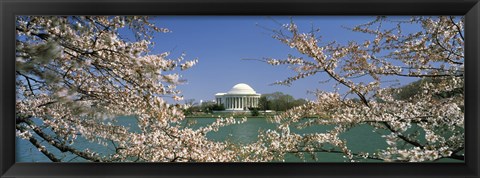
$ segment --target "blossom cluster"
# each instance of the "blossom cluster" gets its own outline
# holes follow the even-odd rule
[[[227,125],[243,123],[232,118],[220,118],[217,122],[198,129],[186,128],[179,123],[185,118],[182,111],[183,106],[167,104],[164,98],[169,97],[179,101],[182,97],[176,86],[185,82],[176,71],[185,70],[194,66],[199,60],[185,60],[185,54],[171,60],[169,52],[158,54],[151,54],[153,32],[171,32],[164,28],[159,28],[149,22],[148,17],[126,16],[109,17],[105,16],[18,16],[16,29],[18,37],[16,49],[17,97],[16,106],[17,134],[19,138],[29,140],[45,155],[52,161],[63,161],[46,148],[47,144],[63,152],[69,152],[90,161],[102,161],[106,162],[117,161],[140,161],[144,162],[157,161],[192,161],[229,161],[238,159],[232,149],[228,149],[233,144],[226,142],[219,142],[208,140],[206,134]],[[96,150],[80,149],[74,145],[79,135],[88,140],[114,149],[113,153],[100,153]],[[136,116],[140,132],[133,132],[127,127],[116,123],[116,116]],[[129,30],[135,35],[136,39],[126,39],[118,30]]]
[[[269,65],[289,65],[297,75],[288,78],[275,84],[291,85],[296,81],[315,74],[334,82],[333,93],[319,90],[316,93],[317,99],[299,107],[294,108],[272,118],[271,121],[278,124],[277,131],[285,134],[281,136],[266,131],[264,139],[276,153],[301,153],[332,152],[322,143],[327,143],[334,146],[336,151],[345,155],[346,160],[355,161],[362,158],[377,159],[387,161],[406,161],[410,162],[433,161],[444,158],[463,159],[464,139],[464,55],[463,18],[441,16],[439,17],[413,17],[409,20],[401,21],[380,17],[368,23],[359,25],[349,29],[355,32],[371,35],[372,39],[363,42],[351,41],[346,44],[334,42],[319,42],[315,33],[301,33],[293,22],[283,26],[285,31],[274,31],[274,38],[298,51],[303,57],[294,57],[290,54],[287,59],[264,59]],[[340,139],[339,134],[361,124],[371,125],[385,140],[387,147],[374,153],[354,153],[344,144],[347,140]],[[388,84],[385,79],[393,77],[417,78],[416,92],[405,98],[398,96],[406,88]],[[315,125],[335,125],[336,129],[320,134],[307,134],[301,135],[282,132],[287,127],[306,128]],[[421,30],[417,32],[403,33],[403,26],[416,26]],[[281,143],[280,138],[296,138]]]

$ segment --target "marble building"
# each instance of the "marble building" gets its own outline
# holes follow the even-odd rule
[[[232,87],[232,89],[226,93],[219,93],[215,94],[215,100],[217,104],[222,104],[225,108],[226,111],[243,111],[248,110],[249,107],[258,107],[259,101],[261,94],[256,93],[255,90],[248,85],[244,83],[239,83]]]

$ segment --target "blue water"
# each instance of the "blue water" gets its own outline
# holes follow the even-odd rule
[[[232,125],[221,128],[218,132],[212,132],[207,134],[207,138],[217,141],[221,141],[228,140],[237,143],[251,143],[256,141],[260,129],[263,131],[276,128],[274,124],[270,123],[263,118],[249,118],[246,123],[236,125]],[[347,145],[354,153],[359,151],[372,153],[387,146],[384,139],[380,136],[381,131],[373,132],[372,126],[366,125],[361,125],[351,129],[339,137],[347,140]],[[50,162],[50,160],[35,148],[29,141],[17,138],[16,141],[16,158],[17,162]],[[105,146],[90,142],[79,136],[73,146],[80,149],[88,149],[97,151],[101,153],[109,153],[113,152],[113,146]],[[188,127],[197,128],[211,123],[216,120],[212,118],[186,118],[182,124]],[[318,158],[317,162],[344,162],[343,154],[331,153],[318,153],[314,155]],[[68,162],[84,162],[85,160],[67,152],[63,153],[52,147],[47,145],[47,148],[63,161]],[[291,127],[291,131],[299,134],[308,133],[324,133],[333,128],[333,126],[312,126],[301,130]],[[136,124],[136,119],[133,117],[117,117],[118,124],[129,127],[131,131],[138,131]],[[290,154],[285,156],[285,161],[290,162],[300,162],[307,161],[307,162],[316,161],[308,154],[305,160],[301,159],[293,154]],[[444,159],[438,162],[457,162],[457,160]],[[366,162],[375,162],[378,160],[363,160]]]

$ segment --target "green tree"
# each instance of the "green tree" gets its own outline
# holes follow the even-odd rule
[[[264,95],[262,95],[259,99],[259,106],[260,110],[267,111],[265,110],[270,110],[270,101],[268,100],[266,95],[268,95],[266,94]]]
[[[259,116],[259,113],[258,108],[249,108],[250,111],[252,116]]]
[[[302,99],[296,99],[292,96],[281,92],[273,92],[275,93],[265,94],[260,98],[260,108],[263,110],[267,110],[272,109],[270,110],[281,111],[285,111],[294,107],[302,105],[306,103],[306,100]],[[267,108],[269,109],[265,109],[266,108]]]
[[[289,109],[293,108],[294,107],[303,105],[307,103],[308,102],[304,99],[300,98],[301,99],[297,99],[293,101],[290,108]]]
[[[220,111],[225,110],[225,109],[224,105],[220,104],[215,104],[212,106],[212,110],[215,111]]]
[[[223,105],[215,103],[216,102],[210,101],[206,101],[208,102],[203,102],[199,108],[199,112],[200,111],[207,113],[210,113],[214,111],[218,111],[225,110],[225,107]]]

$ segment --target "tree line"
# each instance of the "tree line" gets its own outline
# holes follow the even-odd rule
[[[264,110],[262,111],[268,110],[281,111],[285,111],[294,107],[303,105],[307,102],[305,99],[299,98],[301,99],[296,99],[292,96],[281,92],[275,92],[268,94],[264,94],[260,97],[259,102],[259,110]]]

